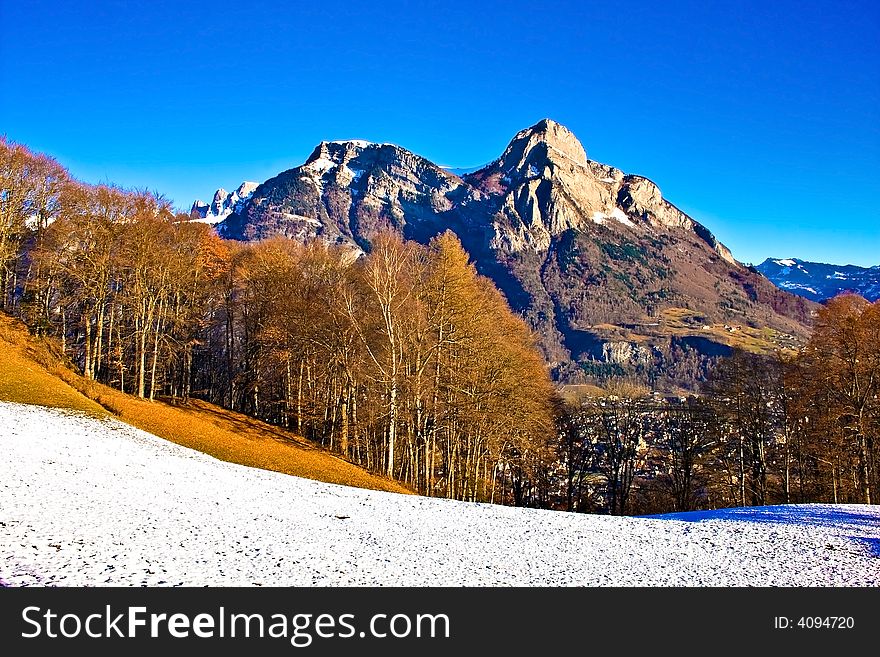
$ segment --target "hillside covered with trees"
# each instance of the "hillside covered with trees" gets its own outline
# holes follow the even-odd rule
[[[456,235],[448,230],[422,246],[390,232],[379,234],[362,257],[348,247],[278,238],[248,243],[224,241],[206,225],[189,221],[155,193],[77,182],[53,159],[3,139],[0,143],[0,308],[24,321],[34,333],[56,340],[74,367],[86,377],[141,398],[200,398],[294,431],[371,470],[391,476],[424,495],[591,512],[626,514],[806,501],[877,502],[877,460],[880,423],[880,305],[850,295],[833,299],[820,311],[809,344],[795,356],[768,357],[736,352],[714,368],[701,395],[668,399],[625,381],[613,382],[596,394],[563,400],[554,388],[534,336],[489,279],[479,276]]]

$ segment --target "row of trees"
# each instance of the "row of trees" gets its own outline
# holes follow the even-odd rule
[[[529,332],[488,279],[478,276],[454,234],[440,234],[426,246],[404,241],[395,234],[377,235],[368,254],[317,243],[303,245],[282,238],[246,244],[222,240],[206,225],[185,221],[159,195],[73,181],[60,164],[0,139],[0,304],[39,333],[55,336],[83,375],[144,398],[197,396],[293,430],[370,469],[398,479],[425,495],[620,514],[782,502],[878,500],[877,437],[880,424],[880,306],[849,295],[832,300],[819,314],[813,337],[798,357],[785,359],[738,353],[718,364],[699,398],[669,399],[630,386],[610,385],[607,394],[564,406],[557,397]]]
[[[144,398],[196,395],[299,432],[367,468],[399,479],[423,494],[474,500],[503,499],[510,490],[519,503],[531,502],[532,479],[549,453],[554,431],[554,391],[529,331],[488,279],[478,276],[456,236],[446,232],[425,246],[404,241],[395,234],[377,235],[369,254],[360,257],[350,249],[317,243],[305,246],[283,238],[250,244],[224,242],[208,227],[177,216],[158,195],[72,181],[57,163],[2,141],[3,307],[20,315],[33,330],[57,337],[83,375]]]
[[[880,301],[872,304],[853,294],[831,299],[818,314],[811,339],[798,355],[786,358],[739,352],[718,362],[700,396],[686,399],[661,399],[634,388],[620,390],[604,398],[591,398],[569,407],[562,416],[559,449],[563,483],[559,495],[569,510],[602,510],[613,514],[819,501],[876,503],[878,496],[878,436],[880,432]]]
[[[553,436],[553,389],[526,325],[511,313],[504,300],[488,279],[478,276],[456,236],[447,231],[423,247],[392,234],[379,235],[365,257],[319,243],[302,245],[283,238],[234,247],[228,271],[206,314],[205,343],[199,351],[196,365],[198,394],[230,407],[290,428],[370,468],[399,479],[424,494],[474,500],[491,500],[503,486],[525,487]]]

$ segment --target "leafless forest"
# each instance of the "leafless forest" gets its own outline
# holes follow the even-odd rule
[[[880,429],[880,305],[850,294],[832,299],[819,312],[811,339],[799,352],[768,357],[742,352],[721,360],[699,395],[674,399],[622,380],[576,399],[559,397],[529,330],[490,281],[478,275],[456,236],[448,231],[423,244],[405,241],[392,232],[376,236],[367,255],[319,242],[304,244],[281,238],[249,243],[221,240],[208,225],[190,222],[155,193],[75,182],[55,160],[0,139],[0,308],[22,319],[34,333],[57,341],[81,375],[141,398],[199,398],[284,426],[368,469],[396,478],[421,494],[467,500],[621,514],[811,501],[876,502],[878,498],[877,460]]]

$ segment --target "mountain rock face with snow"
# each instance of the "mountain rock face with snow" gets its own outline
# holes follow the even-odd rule
[[[757,272],[738,263],[710,231],[666,200],[652,181],[588,159],[582,143],[565,127],[546,118],[515,136],[499,158],[474,172],[457,174],[398,146],[360,141],[321,142],[303,165],[286,171],[263,183],[219,225],[223,236],[251,241],[279,234],[301,241],[317,240],[348,245],[366,251],[377,232],[390,229],[423,243],[448,228],[456,232],[481,273],[491,278],[538,333],[545,356],[560,379],[576,380],[584,370],[634,368],[644,372],[668,369],[681,350],[717,355],[724,350],[711,339],[697,334],[707,325],[769,327],[793,342],[804,335],[813,307],[809,302],[779,290]],[[666,310],[688,308],[689,325],[667,331]]]
[[[880,300],[880,265],[868,268],[851,265],[837,265],[805,261],[793,258],[787,259],[774,259],[768,258],[756,268],[779,288],[817,302],[824,301],[842,293],[849,292],[857,294],[872,302]]]
[[[193,203],[190,213],[191,220],[204,223],[216,224],[223,221],[234,212],[241,210],[243,205],[252,195],[259,184],[254,182],[244,182],[234,191],[228,194],[225,189],[220,188],[216,191],[210,204],[197,200]]]

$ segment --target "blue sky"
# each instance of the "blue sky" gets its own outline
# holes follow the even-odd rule
[[[159,190],[186,210],[195,197],[207,198],[219,185],[231,190],[244,179],[259,181],[302,162],[322,139],[358,138],[397,143],[443,165],[474,166],[496,158],[516,131],[548,116],[568,126],[580,138],[592,158],[653,179],[667,198],[708,226],[743,261],[758,262],[771,255],[866,265],[880,264],[880,10],[875,2],[596,2],[262,2],[80,2],[32,0],[0,5],[0,133],[59,159],[77,178]]]

